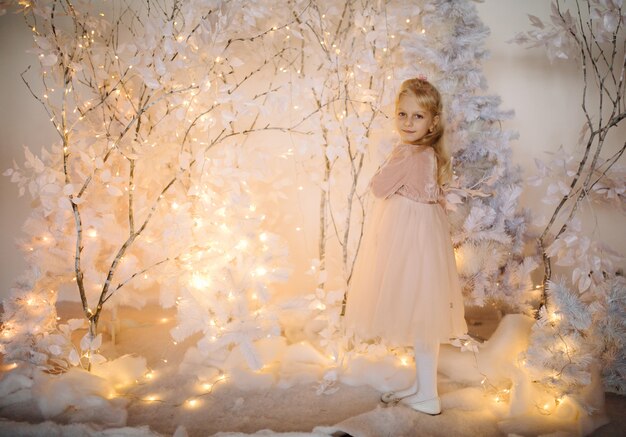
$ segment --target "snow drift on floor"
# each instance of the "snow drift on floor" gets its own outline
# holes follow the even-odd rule
[[[418,413],[402,405],[384,407],[379,400],[380,392],[410,385],[415,374],[411,366],[401,365],[394,355],[375,359],[368,356],[356,356],[338,363],[323,354],[309,342],[292,342],[284,337],[264,339],[256,344],[263,366],[257,372],[248,368],[245,357],[238,348],[210,363],[193,348],[194,339],[174,345],[169,335],[172,314],[156,306],[138,310],[120,310],[122,318],[116,344],[105,343],[103,352],[106,356],[123,358],[92,373],[73,371],[61,376],[41,375],[23,365],[5,374],[0,383],[0,415],[11,421],[0,421],[0,435],[115,435],[144,436],[163,435],[181,437],[201,435],[230,436],[256,435],[311,436],[339,436],[346,433],[355,437],[402,436],[498,436],[509,433],[538,435],[543,434],[585,435],[605,422],[602,399],[596,398],[600,411],[589,417],[575,404],[567,405],[552,416],[539,415],[534,404],[532,384],[516,364],[517,355],[525,349],[532,320],[522,316],[506,316],[477,355],[449,346],[442,347],[438,382],[444,413],[434,417]],[[497,402],[480,385],[485,377],[494,385],[512,384],[511,402]],[[124,356],[133,352],[145,358]]]

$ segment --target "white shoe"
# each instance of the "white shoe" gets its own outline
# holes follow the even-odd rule
[[[437,415],[441,413],[441,407],[440,398],[438,397],[433,398],[422,401],[412,402],[409,399],[409,397],[400,399],[400,403],[404,404],[417,411],[425,413],[431,415]]]

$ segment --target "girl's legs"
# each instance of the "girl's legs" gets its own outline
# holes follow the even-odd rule
[[[410,402],[418,402],[438,397],[437,384],[437,372],[438,358],[440,345],[438,341],[432,341],[426,342],[420,341],[416,341],[414,348],[417,379],[417,385],[419,389],[415,394],[405,399]]]
[[[439,341],[435,342],[416,342],[415,347],[415,359],[419,390],[414,394],[403,398],[399,401],[417,411],[432,415],[436,415],[441,413],[441,406],[437,389],[437,368],[439,349]]]

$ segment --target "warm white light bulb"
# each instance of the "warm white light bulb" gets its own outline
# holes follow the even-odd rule
[[[210,284],[210,278],[206,276],[196,273],[194,273],[190,282],[192,286],[200,290],[208,288]]]
[[[193,408],[197,406],[198,406],[199,402],[197,399],[190,399],[186,402],[189,407]]]

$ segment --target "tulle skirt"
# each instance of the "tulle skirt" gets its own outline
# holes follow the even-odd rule
[[[448,219],[442,207],[438,204],[421,203],[394,193],[389,199],[377,199],[366,221],[361,246],[357,256],[347,298],[346,313],[342,323],[345,335],[354,335],[362,340],[383,339],[396,346],[411,346],[420,341],[448,343],[451,338],[467,333],[462,297],[450,235]]]

